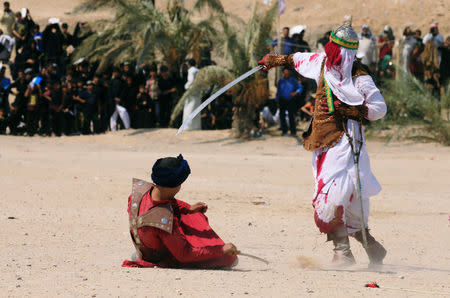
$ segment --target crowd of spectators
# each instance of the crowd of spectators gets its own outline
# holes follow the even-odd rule
[[[192,83],[195,76],[190,77],[189,67],[197,64],[193,59],[184,64],[180,72],[170,73],[167,66],[153,63],[137,65],[132,61],[122,63],[119,67],[107,66],[100,71],[97,63],[89,63],[83,59],[73,62],[71,56],[73,51],[89,33],[82,35],[82,23],[76,24],[73,34],[69,34],[69,26],[56,18],[51,18],[42,32],[33,19],[31,13],[27,8],[15,13],[11,11],[9,2],[4,2],[4,8],[0,23],[0,134],[25,135],[55,136],[102,133],[119,129],[138,128],[167,127],[174,106],[182,94]],[[231,98],[225,97],[209,107],[207,113],[201,116],[204,129],[231,128]],[[212,63],[210,53],[212,46],[209,42],[203,42],[200,46],[200,66],[206,66]],[[11,77],[6,74],[9,66]],[[225,121],[223,115],[228,115]]]
[[[378,38],[373,35],[368,25],[363,25],[359,34],[359,47],[356,56],[361,62],[379,86],[383,84],[384,80],[395,78],[397,70],[402,75],[410,73],[427,86],[435,97],[439,100],[444,88],[448,88],[450,81],[450,36],[445,39],[439,32],[438,24],[431,24],[429,32],[423,38],[420,30],[412,30],[409,26],[404,29],[402,39],[398,42],[399,52],[399,57],[397,66],[394,60],[394,48],[396,41],[391,26],[386,25]],[[309,120],[314,110],[314,95],[316,87],[314,81],[300,77],[288,69],[277,69],[275,84],[277,88],[277,95],[275,100],[271,99],[262,108],[260,115],[261,129],[270,124],[277,124],[283,135],[287,135],[288,127],[292,136],[296,136],[295,127],[298,119],[303,120]],[[287,55],[297,52],[303,52],[310,51],[310,45],[303,39],[305,32],[306,26],[297,26],[294,35],[288,27],[283,28],[283,32],[280,40],[275,39],[270,48],[271,52]],[[324,51],[325,44],[329,41],[331,31],[327,31],[317,42],[316,47],[317,51]]]
[[[400,76],[409,73],[425,84],[431,91],[434,96],[439,100],[444,88],[449,84],[450,74],[450,58],[449,54],[450,46],[450,36],[445,39],[439,32],[438,24],[431,24],[428,33],[422,37],[422,32],[418,29],[414,30],[409,26],[405,27],[401,38],[397,40],[398,48],[398,59],[396,64],[393,58],[394,56],[393,50],[396,43],[395,37],[390,26],[385,26],[383,31],[377,38],[372,34],[368,25],[364,25],[359,35],[360,45],[357,56],[362,59],[362,63],[369,67],[372,73],[379,83],[382,83],[385,78],[394,78],[398,71]]]
[[[69,25],[51,17],[43,30],[34,22],[30,11],[24,8],[14,14],[8,2],[4,2],[0,23],[0,134],[57,136],[102,133],[111,130],[136,128],[169,127],[172,110],[184,91],[191,86],[198,71],[194,58],[187,61],[178,72],[170,72],[167,66],[153,63],[137,65],[132,61],[123,63],[118,67],[98,68],[98,63],[90,63],[81,59],[72,63],[72,52],[90,33],[82,30],[84,23],[77,23],[71,35]],[[391,26],[385,26],[383,32],[375,38],[368,25],[362,26],[359,36],[360,44],[357,55],[379,85],[385,78],[395,78],[398,67],[402,67],[402,73],[409,72],[427,85],[438,99],[449,80],[450,64],[450,37],[444,40],[436,24],[432,24],[429,32],[422,39],[420,30],[404,29],[402,38],[397,40],[399,48],[399,62],[397,67],[393,60],[396,41]],[[278,123],[285,136],[290,129],[291,135],[296,135],[297,116],[306,121],[312,116],[315,87],[314,81],[299,77],[289,70],[278,68],[276,72],[275,84],[278,88],[277,96],[256,111],[255,123],[259,123],[254,132],[272,122]],[[225,129],[231,127],[233,108],[231,96],[224,95],[203,111],[197,129]],[[287,27],[283,28],[283,34],[269,45],[273,53],[287,54],[311,51],[311,47],[304,38],[306,26],[295,26],[292,31]],[[212,43],[206,39],[199,44],[197,61],[200,68],[213,63],[211,59]],[[329,40],[330,30],[316,42],[315,50],[321,51]],[[181,119],[176,119],[172,126],[180,125]],[[185,105],[185,114],[190,112]],[[7,65],[11,76],[7,75]]]

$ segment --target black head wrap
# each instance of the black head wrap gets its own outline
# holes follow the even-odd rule
[[[153,166],[152,171],[151,178],[155,184],[164,187],[176,187],[182,184],[187,178],[191,172],[188,164],[186,160],[184,160],[182,155],[180,154],[177,158],[171,157],[162,158],[157,160]]]

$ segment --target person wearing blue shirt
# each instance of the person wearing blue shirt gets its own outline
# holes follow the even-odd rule
[[[283,77],[279,80],[277,89],[277,93],[276,98],[279,104],[280,110],[280,122],[283,136],[287,136],[287,126],[285,114],[288,110],[289,121],[289,125],[291,136],[296,136],[296,124],[295,117],[297,108],[296,103],[294,97],[302,93],[303,87],[298,81],[298,80],[291,76],[290,70],[286,67],[283,71]]]
[[[289,37],[289,27],[284,27],[283,30],[283,36],[281,42],[281,49],[279,49],[281,55],[288,55],[293,53],[293,46],[296,44],[295,40]],[[272,43],[272,47],[274,47],[278,46],[278,38],[276,38]]]

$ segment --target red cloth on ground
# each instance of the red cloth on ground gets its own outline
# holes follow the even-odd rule
[[[160,201],[153,201],[150,194],[152,189],[143,196],[139,211],[140,216],[152,208],[161,204],[171,203],[174,211],[173,224],[173,230],[171,234],[154,227],[143,227],[138,230],[139,237],[145,246],[160,253],[164,256],[160,262],[156,263],[147,262],[143,260],[133,261],[124,261],[122,267],[188,267],[205,268],[230,267],[238,257],[223,255],[223,247],[224,243],[209,225],[207,217],[203,213],[199,212],[191,214],[188,213],[190,205],[180,200]],[[128,213],[130,213],[131,197],[129,197],[128,204]]]

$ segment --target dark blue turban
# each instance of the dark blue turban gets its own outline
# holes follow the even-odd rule
[[[187,178],[191,172],[187,161],[182,158],[184,157],[180,154],[177,158],[171,157],[162,158],[157,160],[153,166],[152,171],[151,177],[154,183],[159,186],[166,187],[176,187],[182,184]]]

